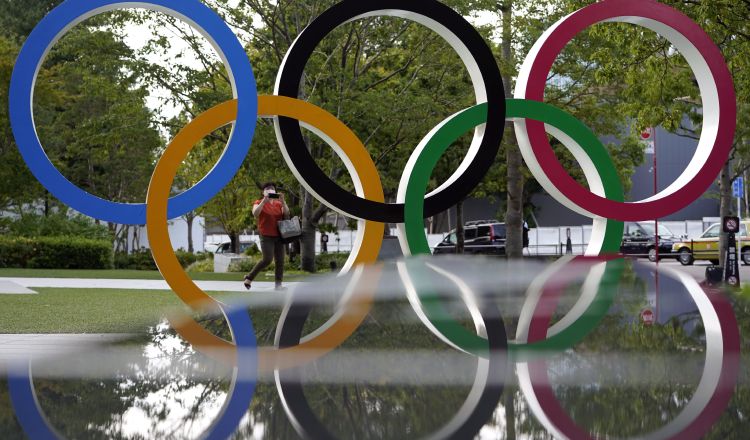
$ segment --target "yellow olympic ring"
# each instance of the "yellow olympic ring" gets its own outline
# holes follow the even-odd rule
[[[156,166],[149,185],[146,207],[147,233],[154,259],[165,280],[183,302],[196,311],[214,308],[222,304],[197,286],[183,269],[172,248],[168,232],[167,205],[171,188],[179,166],[198,142],[213,131],[234,122],[237,111],[237,100],[231,100],[218,105],[197,116],[178,133],[167,147]],[[375,165],[363,144],[350,129],[328,112],[312,104],[292,98],[279,96],[259,96],[259,117],[283,116],[293,118],[312,127],[334,146],[352,171],[356,172],[355,180],[361,184],[361,196],[373,201],[384,202],[383,188]],[[288,348],[262,347],[258,349],[259,371],[266,371],[298,365],[332,350],[342,344],[359,326],[370,310],[375,283],[368,279],[364,284],[370,292],[353,296],[351,302],[344,305],[348,312],[334,317],[320,329],[297,346]],[[209,332],[190,317],[171,321],[175,330],[197,349],[215,354],[219,352],[222,358],[232,360],[236,356],[234,344]],[[363,221],[363,241],[355,250],[354,264],[358,265],[375,262],[381,247],[385,224],[377,222]]]

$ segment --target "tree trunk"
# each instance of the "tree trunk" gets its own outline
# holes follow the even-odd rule
[[[720,191],[720,217],[723,218],[730,215],[733,211],[732,204],[732,187],[730,177],[730,165],[728,161],[723,165],[719,183]],[[719,258],[720,264],[723,268],[725,264],[725,254],[728,242],[727,234],[724,232],[722,227],[719,246]]]
[[[316,271],[315,262],[315,221],[312,217],[314,208],[313,197],[309,192],[303,189],[302,194],[303,201],[301,225],[302,227],[302,235],[300,245],[300,269],[312,273]],[[300,82],[298,99],[306,100],[306,75],[303,73]],[[307,149],[310,150],[311,146],[308,136],[304,133],[303,137]]]
[[[185,215],[185,219],[187,224],[187,234],[188,248],[188,252],[193,253],[194,249],[192,231],[193,224],[195,217],[194,212],[190,212]]]
[[[505,411],[506,433],[506,440],[516,440],[515,417],[514,397],[515,391],[515,387],[511,387],[506,385],[504,392],[504,407]]]
[[[457,202],[456,207],[456,254],[464,254],[464,247],[465,239],[464,232],[463,199],[462,199]]]
[[[506,127],[505,142],[507,170],[507,198],[505,218],[506,228],[506,255],[510,258],[521,258],[523,254],[523,175],[522,170],[523,160],[515,139],[512,122],[507,122]],[[513,65],[512,46],[512,20],[513,0],[505,0],[497,4],[502,15],[503,31],[502,43],[503,69],[503,76],[506,98],[512,98],[511,86],[512,82],[510,72]]]
[[[231,231],[227,231],[230,239],[230,242],[231,252],[237,254],[239,253],[239,247],[240,241],[238,232]]]
[[[304,195],[302,213],[302,234],[300,246],[300,269],[309,272],[315,272],[315,233],[316,229],[313,221],[313,196],[308,192],[304,190]]]

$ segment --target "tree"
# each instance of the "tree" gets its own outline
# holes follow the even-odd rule
[[[153,153],[163,145],[149,109],[145,106],[146,90],[129,67],[133,52],[108,25],[110,17],[117,20],[118,14],[92,18],[73,28],[51,49],[40,70],[34,96],[35,121],[40,140],[47,154],[62,173],[75,185],[105,199],[126,202],[143,202],[153,163]],[[41,18],[59,1],[34,1],[22,6],[17,2],[0,2],[0,10],[12,15],[1,14],[4,25],[0,41],[0,78],[4,84],[0,98],[4,103],[0,112],[0,129],[3,135],[0,155],[3,159],[0,173],[7,173],[13,178],[3,179],[4,185],[0,190],[0,208],[13,208],[21,214],[24,208],[43,200],[46,215],[55,203],[31,175],[20,156],[10,131],[7,112],[7,93],[10,76],[20,44]]]

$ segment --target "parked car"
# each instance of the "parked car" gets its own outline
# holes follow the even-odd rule
[[[624,236],[621,245],[620,252],[624,255],[639,257],[646,257],[652,262],[657,261],[656,231],[655,222],[629,222],[625,224]],[[677,258],[677,254],[672,252],[673,244],[680,241],[680,238],[677,236],[663,224],[658,224],[659,237],[658,244],[658,259],[671,258]]]
[[[505,255],[505,249],[506,233],[505,224],[495,220],[468,221],[464,226],[464,254]],[[456,253],[456,231],[454,229],[445,236],[442,242],[435,247],[433,253],[436,254],[447,254]]]
[[[683,240],[673,245],[673,252],[676,253],[681,264],[686,265],[692,265],[695,260],[707,260],[715,264],[719,264],[719,242],[721,231],[721,223],[715,223],[708,227],[699,238],[688,240]],[[748,236],[748,230],[750,227],[750,221],[742,221],[740,227],[740,232],[737,237],[741,260],[746,265],[750,265],[750,236]]]

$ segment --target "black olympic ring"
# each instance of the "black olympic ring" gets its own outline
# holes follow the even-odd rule
[[[456,50],[469,70],[474,85],[478,103],[488,102],[487,125],[478,127],[469,154],[459,169],[445,185],[425,199],[424,216],[428,217],[448,209],[471,192],[483,179],[497,156],[505,128],[505,89],[500,71],[491,50],[476,29],[459,14],[449,7],[435,0],[380,0],[376,1],[346,0],[327,10],[302,31],[287,52],[278,73],[275,94],[295,98],[299,96],[300,84],[307,61],[323,38],[338,26],[360,18],[379,15],[395,16],[426,24],[444,38]],[[404,204],[375,202],[361,198],[342,188],[320,169],[307,149],[298,120],[279,116],[276,123],[278,142],[293,172],[307,189],[328,204],[335,202],[337,209],[357,218],[387,223],[402,223],[404,219]]]
[[[477,373],[469,395],[456,416],[429,438],[464,439],[474,437],[491,418],[499,403],[509,371],[507,350],[508,341],[504,322],[497,308],[487,298],[481,297],[477,299],[489,347],[488,358],[478,358]],[[301,437],[312,439],[337,439],[321,422],[310,406],[304,393],[301,378],[301,367],[287,369],[276,369],[275,374],[277,388],[285,410],[295,429]],[[281,316],[276,337],[276,343],[279,348],[293,347],[300,344],[304,326],[313,306],[309,301],[297,302],[293,301],[287,312]]]

